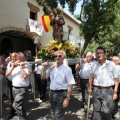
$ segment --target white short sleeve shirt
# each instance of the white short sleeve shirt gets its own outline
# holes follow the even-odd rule
[[[112,62],[108,60],[106,60],[106,62],[101,66],[99,63],[99,62],[94,63],[92,66],[92,73],[94,80],[93,81],[93,85],[105,87],[113,86],[115,82],[115,80],[114,82],[115,78],[118,78],[117,70],[115,64]]]
[[[22,76],[21,69],[20,71],[20,66],[15,67],[12,72],[11,74],[12,78],[12,85],[18,87],[25,87],[29,86],[29,75],[31,72],[31,66],[29,65],[25,65],[24,68],[25,71],[28,75],[28,77],[24,79]]]
[[[51,79],[50,88],[52,90],[56,90],[67,89],[68,87],[68,85],[73,84],[75,84],[75,82],[74,78],[72,74],[72,71],[70,67],[64,64],[61,65],[61,66],[57,68],[56,66],[50,70],[50,81]]]
[[[35,69],[37,72],[35,73],[40,74],[41,74],[43,67],[42,65],[38,65]]]
[[[94,63],[91,62],[89,63],[82,63],[81,65],[80,74],[80,78],[84,79],[88,79],[89,77],[90,72],[92,64]]]

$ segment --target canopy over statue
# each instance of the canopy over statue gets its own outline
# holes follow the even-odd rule
[[[61,14],[61,10],[58,8],[57,8],[53,10],[53,13],[54,15],[51,22],[50,23],[51,26],[53,26],[53,38],[58,40],[62,41],[63,35],[63,26],[65,23],[63,16]]]

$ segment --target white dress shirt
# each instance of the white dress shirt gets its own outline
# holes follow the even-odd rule
[[[89,63],[85,62],[87,63],[82,63],[80,69],[80,78],[84,79],[88,79],[89,77],[90,72],[92,64],[94,63],[91,62]]]
[[[30,65],[26,65],[24,66],[24,70],[28,75],[28,77],[24,79],[22,76],[21,69],[20,71],[20,66],[15,67],[12,72],[11,74],[12,78],[12,85],[16,87],[25,87],[29,86],[29,75],[31,72],[31,66]]]
[[[117,70],[119,81],[120,84],[120,65],[117,65]]]
[[[7,65],[6,73],[8,70],[10,70],[11,66],[10,67],[11,62],[10,61]],[[11,74],[7,77],[9,81],[12,81],[12,77]]]
[[[52,68],[48,69],[50,70],[50,82],[51,80],[50,85],[50,89],[53,90],[60,90],[62,89],[65,90],[63,89],[67,90],[68,89],[68,85],[72,84],[76,84],[75,83],[74,77],[73,77],[71,68],[63,63],[61,66],[57,67],[56,66]]]
[[[37,74],[41,74],[43,67],[42,65],[38,65],[35,69]]]
[[[99,63],[99,62],[94,63],[92,66],[92,73],[94,80],[93,81],[93,85],[105,87],[113,86],[115,82],[115,80],[114,82],[115,78],[118,78],[117,70],[115,64],[112,62],[108,60],[106,60],[106,62],[101,66]]]

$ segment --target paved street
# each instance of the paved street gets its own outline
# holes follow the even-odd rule
[[[29,89],[27,93],[25,104],[25,105],[27,112],[27,116],[28,114],[27,120],[53,120],[53,116],[50,106],[48,99],[48,93],[47,96],[47,101],[42,103],[39,103],[39,99],[38,92],[36,92],[36,97],[34,101],[34,99],[33,92],[32,94],[31,89]],[[73,91],[73,93],[70,100],[70,104],[68,108],[66,109],[66,113],[65,120],[82,120],[84,119],[84,115],[83,108],[81,107],[82,103],[81,100],[81,96],[80,92],[79,85],[75,85]],[[1,118],[0,116],[0,120],[6,120],[7,115],[8,116],[10,108],[10,102],[8,98],[9,97],[3,97],[3,114]],[[119,111],[117,115],[116,116],[116,120],[120,120],[120,102],[119,105]],[[91,105],[89,117],[89,119],[91,119],[92,113],[92,105]],[[16,116],[11,120],[18,120],[17,116]],[[48,90],[49,92],[49,88],[48,86]]]

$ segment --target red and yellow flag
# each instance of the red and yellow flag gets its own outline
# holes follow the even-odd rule
[[[52,17],[49,13],[49,15],[43,15],[42,18],[42,23],[44,28],[46,32],[50,32],[48,31],[52,30],[52,25],[51,27],[50,23],[52,19]]]

